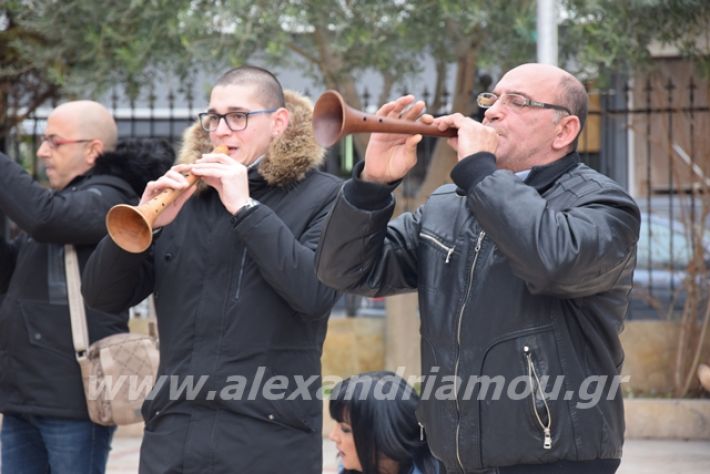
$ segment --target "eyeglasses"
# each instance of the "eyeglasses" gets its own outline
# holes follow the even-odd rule
[[[92,141],[92,139],[78,139],[74,140],[70,139],[63,139],[55,135],[43,135],[41,141],[43,143],[47,143],[51,149],[56,149],[62,145],[79,143],[83,143]]]
[[[575,115],[566,107],[559,105],[536,101],[530,99],[520,94],[512,93],[506,93],[499,96],[493,93],[487,92],[482,92],[477,97],[477,103],[480,108],[489,108],[499,101],[504,106],[512,105],[519,108],[526,107],[530,107],[552,109],[562,111],[567,113],[570,115]]]
[[[198,114],[199,119],[202,127],[205,131],[210,132],[216,131],[221,120],[224,119],[227,126],[230,130],[235,132],[243,130],[247,128],[249,116],[258,114],[275,112],[277,109],[271,109],[259,110],[248,112],[237,111],[224,114],[220,114],[208,112]]]

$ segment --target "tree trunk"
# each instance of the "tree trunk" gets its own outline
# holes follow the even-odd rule
[[[337,91],[341,94],[347,105],[360,111],[363,105],[357,90],[355,78],[352,73],[343,72],[342,67],[343,62],[341,57],[331,49],[327,29],[323,28],[317,28],[313,35],[314,41],[317,46],[319,53],[317,60],[317,64],[323,78],[326,87]],[[364,153],[367,142],[367,137],[362,134],[356,134],[353,138],[354,145],[359,157],[364,157]],[[306,58],[308,61],[312,58]]]
[[[468,116],[472,115],[474,109],[472,97],[476,74],[477,45],[470,43],[458,54],[455,89],[453,99],[453,112],[459,112]],[[430,161],[429,168],[424,181],[418,192],[415,200],[417,205],[423,203],[433,191],[443,184],[450,182],[449,175],[451,170],[457,162],[456,152],[450,147],[444,139],[439,139],[437,143]]]
[[[419,345],[420,338],[419,331],[418,299],[416,293],[408,293],[399,295],[388,297],[386,303],[387,318],[385,336],[386,342],[385,369],[396,372],[406,378],[421,375],[421,367]]]
[[[8,86],[5,84],[0,83],[0,152],[6,152],[7,141],[6,140],[8,131],[10,130],[8,118],[9,113],[7,101],[8,103],[8,96],[7,92]]]

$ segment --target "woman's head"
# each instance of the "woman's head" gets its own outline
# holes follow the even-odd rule
[[[418,398],[412,387],[402,378],[391,372],[371,372],[354,376],[344,380],[335,386],[330,398],[330,415],[337,423],[329,437],[335,442],[346,472],[362,472],[366,474],[395,474],[401,472],[409,472],[413,463],[420,465],[430,455],[425,442],[420,440],[420,430],[415,414]]]

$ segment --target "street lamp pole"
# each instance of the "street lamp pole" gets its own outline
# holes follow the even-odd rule
[[[558,45],[557,22],[557,0],[537,0],[537,58],[538,62],[547,64],[558,65]]]

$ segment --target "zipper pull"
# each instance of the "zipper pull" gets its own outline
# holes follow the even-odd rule
[[[543,445],[544,449],[549,450],[551,449],[552,445],[551,431],[550,428],[544,428],[544,443]]]
[[[486,234],[486,232],[485,231],[481,231],[479,234],[476,245],[474,250],[477,254],[479,252],[481,248],[482,242]]]
[[[450,248],[447,252],[446,261],[445,259],[445,264],[448,264],[450,261],[451,256],[454,250],[454,248]]]
[[[420,441],[424,441],[424,425],[422,423],[418,423],[420,427]]]

